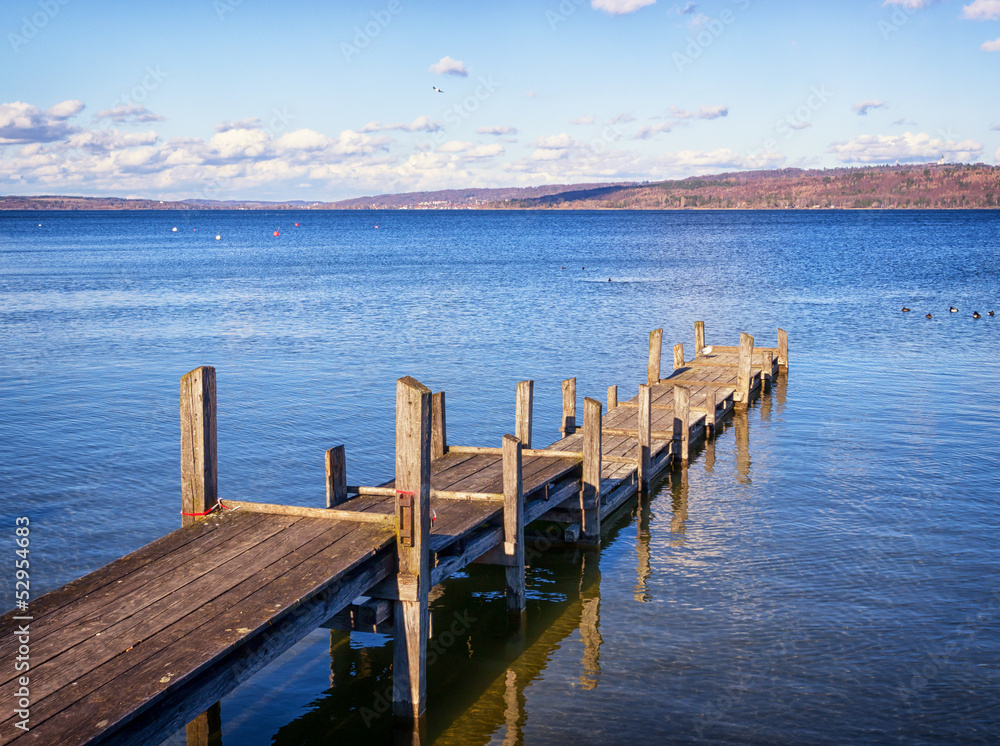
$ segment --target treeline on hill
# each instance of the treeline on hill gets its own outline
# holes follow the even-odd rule
[[[491,206],[518,209],[554,208],[559,209],[675,209],[686,208],[743,209],[811,209],[828,208],[851,209],[878,208],[997,208],[1000,197],[1000,168],[983,165],[935,165],[925,166],[870,167],[851,169],[813,170],[790,169],[733,173],[671,181],[604,186],[524,199],[505,200]]]

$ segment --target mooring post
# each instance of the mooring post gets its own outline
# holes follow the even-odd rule
[[[574,434],[577,428],[576,423],[576,377],[562,381],[562,415],[563,423],[560,430],[564,437]]]
[[[581,501],[582,526],[581,539],[587,543],[600,544],[600,488],[602,461],[602,404],[597,400],[585,397],[584,410],[583,455]]]
[[[504,511],[504,552],[510,564],[505,567],[507,609],[510,616],[519,617],[526,607],[524,528],[524,510],[522,464],[522,452],[523,444],[514,436],[504,435],[502,445]]]
[[[647,385],[653,385],[659,383],[661,363],[663,329],[659,328],[650,332],[649,343],[649,355],[647,373]]]
[[[651,415],[652,411],[651,398],[651,390],[649,386],[640,384],[638,394],[638,471],[639,491],[644,493],[648,492],[651,478]]]
[[[327,507],[331,508],[346,502],[347,498],[346,457],[344,445],[339,445],[326,451],[325,455]]]
[[[393,714],[401,718],[415,721],[423,714],[426,706],[426,655],[429,624],[428,596],[430,580],[429,545],[430,521],[430,481],[431,391],[410,376],[397,380],[396,429],[396,538],[398,557],[398,583],[400,600],[394,601]]]
[[[608,386],[607,394],[608,404],[607,409],[608,413],[614,411],[618,405],[618,389],[617,385]]]
[[[780,328],[777,330],[778,338],[778,365],[780,370],[786,371],[788,366],[788,347],[787,332]]]
[[[673,429],[674,453],[681,465],[687,465],[689,458],[690,420],[690,389],[683,386],[675,386],[673,394],[674,410],[674,425]]]
[[[772,383],[772,378],[774,362],[772,352],[767,351],[762,354],[761,392],[762,394],[766,391],[770,390]]]
[[[180,385],[181,465],[182,500],[182,525],[186,526],[196,521],[201,515],[214,508],[218,499],[217,473],[216,372],[214,367],[202,366],[191,371],[181,378]]]
[[[705,330],[704,321],[695,321],[695,355],[701,354],[702,351],[705,346]]]
[[[446,422],[446,404],[445,391],[434,393],[431,400],[432,414],[431,445],[431,460],[439,459],[443,457],[447,451]]]
[[[533,408],[533,380],[526,380],[518,383],[516,389],[515,436],[524,448],[531,448]]]
[[[675,371],[685,366],[683,343],[677,343],[673,349],[673,366]]]
[[[716,423],[717,391],[711,388],[706,395],[705,408],[706,406],[706,418],[705,422],[707,431],[706,435],[714,437],[716,430]]]
[[[740,340],[737,373],[737,389],[734,398],[737,408],[746,408],[750,402],[751,368],[754,340],[752,335],[745,333],[741,333]]]

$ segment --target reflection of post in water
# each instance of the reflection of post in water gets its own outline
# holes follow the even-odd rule
[[[715,464],[716,453],[715,446],[716,437],[710,437],[712,438],[707,438],[703,441],[704,451],[704,465],[706,473],[713,473]]]
[[[221,703],[217,703],[186,725],[186,738],[187,746],[222,746],[221,713]]]
[[[671,530],[671,546],[681,546],[684,542],[683,536],[686,529],[686,522],[688,515],[688,469],[680,469],[672,472],[670,476],[671,499],[672,505]]]
[[[778,376],[772,387],[772,396],[775,400],[776,412],[779,416],[783,413],[786,401],[787,379],[786,371],[782,371],[782,375]]]
[[[507,669],[505,677],[505,685],[504,696],[505,708],[504,717],[506,729],[505,736],[502,742],[504,746],[514,746],[523,742],[522,729],[525,722],[526,698],[524,691],[526,682],[518,682],[518,674],[512,669]]]
[[[600,665],[599,661],[600,647],[603,641],[599,632],[600,610],[599,554],[589,552],[584,554],[580,585],[582,606],[580,624],[581,636],[584,644],[583,671],[580,677],[580,682],[584,689],[590,690],[598,686],[600,675]],[[596,582],[588,582],[587,575],[598,575]]]
[[[637,578],[634,595],[635,600],[639,602],[650,602],[652,598],[648,591],[647,581],[651,574],[650,534],[649,528],[651,512],[648,498],[640,496],[638,504],[637,536],[637,553],[638,557]]]
[[[746,412],[735,412],[732,420],[735,432],[737,477],[740,484],[751,484],[750,472],[751,462],[749,448],[749,422]]]

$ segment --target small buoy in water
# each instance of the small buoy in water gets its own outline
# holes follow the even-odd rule
[[[377,229],[380,227],[377,225],[375,225],[374,228]]]
[[[583,265],[582,270],[585,270],[585,266],[584,267]]]
[[[912,310],[909,308],[904,306],[902,309],[902,312],[909,312]]]
[[[38,227],[42,227],[42,224],[38,224]]]
[[[172,230],[172,232],[177,232],[178,228],[177,227],[173,227]]]
[[[273,232],[273,236],[276,237],[280,236],[279,231],[276,230]]]
[[[215,240],[221,240],[221,235],[219,234],[217,234],[215,238]]]
[[[981,317],[981,316],[978,312],[974,312],[973,314],[973,318],[976,319],[980,319]]]
[[[197,230],[197,228],[194,228],[193,231],[196,232]]]
[[[955,313],[958,312],[958,309],[950,305],[949,310],[951,313]]]
[[[611,282],[612,281],[611,278],[608,278],[608,282]]]
[[[295,227],[299,227],[300,224],[297,221],[294,225]]]
[[[564,270],[567,268],[564,266],[562,266],[562,269]]]
[[[925,317],[925,318],[930,319],[932,319],[933,318],[931,313],[927,313]]]

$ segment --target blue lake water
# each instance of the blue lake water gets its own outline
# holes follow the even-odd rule
[[[688,470],[663,480],[649,504],[624,510],[598,553],[550,549],[531,564],[527,634],[519,643],[505,636],[502,571],[477,566],[441,585],[432,602],[437,651],[428,675],[428,737],[439,743],[996,743],[1000,721],[1000,318],[985,315],[1000,308],[1000,214],[989,212],[298,212],[0,213],[0,523],[12,536],[15,516],[31,516],[33,591],[51,590],[179,526],[178,379],[199,364],[218,368],[219,491],[225,497],[318,506],[324,504],[323,450],[345,442],[350,483],[372,483],[392,476],[394,381],[405,374],[447,394],[450,442],[494,446],[513,425],[514,385],[535,379],[535,440],[556,440],[563,378],[578,377],[578,395],[603,399],[610,383],[630,398],[645,375],[648,331],[664,327],[665,361],[674,342],[693,348],[693,321],[706,321],[708,344],[734,344],[742,330],[773,346],[776,326],[788,330],[791,351],[788,377],[697,454]],[[316,631],[222,702],[224,744],[306,744],[389,741],[390,722],[376,712],[390,679],[391,643],[382,637]],[[13,578],[0,587],[3,610],[13,607]]]

